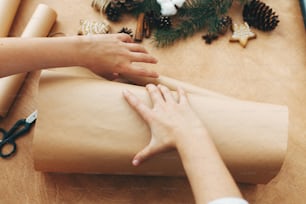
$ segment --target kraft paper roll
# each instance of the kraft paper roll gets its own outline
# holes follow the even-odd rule
[[[20,3],[20,0],[0,0],[0,37],[6,37],[8,34],[12,24],[17,11]]]
[[[144,87],[114,82],[53,71],[43,71],[39,89],[38,103],[39,119],[36,124],[33,146],[34,165],[36,170],[47,172],[65,172],[114,174],[182,176],[184,172],[179,158],[176,151],[161,154],[146,162],[138,167],[133,167],[131,163],[132,157],[149,142],[150,132],[147,126],[139,116],[128,105],[122,96],[122,90],[127,89],[135,94],[148,104],[152,103]],[[240,100],[230,100],[214,96],[219,93],[209,95],[203,88],[204,94],[188,94],[192,108],[196,111],[208,129],[221,155],[236,181],[247,183],[266,183],[277,174],[283,162],[287,146],[288,122],[288,107]]]
[[[47,36],[56,20],[57,15],[55,11],[46,5],[42,4],[39,4],[36,9],[27,25],[22,34],[21,37],[43,37]],[[5,117],[14,101],[28,73],[21,73],[23,74],[12,75],[14,76],[5,77],[0,79],[0,117]]]

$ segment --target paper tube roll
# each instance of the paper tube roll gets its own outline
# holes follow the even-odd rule
[[[33,144],[33,153],[35,169],[48,172],[75,172],[113,174],[148,175],[180,176],[184,174],[180,159],[175,151],[158,155],[136,168],[131,165],[132,157],[149,143],[150,137],[150,131],[139,115],[132,110],[123,98],[122,90],[127,89],[134,93],[145,103],[150,104],[150,99],[144,87],[112,82],[104,80],[58,73],[60,71],[44,71],[40,83],[38,101],[39,120],[37,121]],[[193,109],[201,119],[208,129],[222,157],[236,180],[240,182],[253,183],[266,183],[277,174],[283,162],[287,147],[288,127],[288,107],[240,100],[231,100],[215,97],[215,93],[211,95],[205,93],[205,95],[195,94],[189,94],[190,103]]]
[[[46,5],[44,4],[39,4],[36,9],[31,18],[24,31],[23,32],[21,37],[43,37],[47,36],[56,20],[57,15],[55,11]]]
[[[20,0],[0,0],[0,37],[6,37],[8,34],[12,24],[18,8],[20,3]]]
[[[55,11],[46,5],[42,4],[39,4],[36,9],[21,36],[22,37],[46,37],[50,31],[56,19],[57,15]],[[12,75],[14,76],[5,77],[0,79],[0,117],[5,117],[14,101],[28,73],[21,73],[23,74]]]

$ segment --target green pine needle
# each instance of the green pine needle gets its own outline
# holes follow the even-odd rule
[[[220,17],[226,14],[232,5],[233,0],[186,0],[182,8],[179,8],[176,16],[170,17],[177,23],[173,27],[166,29],[157,29],[154,33],[154,38],[155,44],[159,47],[164,47],[172,45],[175,42],[180,39],[184,39],[193,35],[197,32],[201,30],[206,29],[211,33],[217,33],[217,27]],[[133,10],[133,14],[137,16],[141,13],[146,12],[152,11],[158,15],[160,14],[160,6],[156,0],[144,0],[140,6]],[[247,3],[251,0],[236,0],[242,5]]]
[[[179,9],[176,20],[180,22],[175,27],[168,29],[158,30],[154,33],[154,37],[157,46],[162,47],[166,47],[172,45],[176,41],[180,39],[184,39],[195,34],[197,32],[206,28],[207,28],[209,32],[217,32],[216,23],[220,17],[228,11],[232,4],[232,0],[190,0],[185,3],[183,7]]]

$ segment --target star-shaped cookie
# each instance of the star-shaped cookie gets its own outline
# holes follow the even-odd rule
[[[246,22],[243,24],[239,24],[241,25],[235,24],[234,23],[232,27],[233,31],[233,34],[231,38],[230,37],[230,42],[238,42],[244,47],[246,47],[248,40],[256,38],[256,34],[251,31],[248,24]]]

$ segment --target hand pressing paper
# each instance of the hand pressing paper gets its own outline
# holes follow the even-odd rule
[[[139,86],[107,81],[96,77],[52,71],[44,71],[40,83],[38,101],[39,118],[37,122],[33,145],[35,170],[49,172],[118,174],[178,176],[185,175],[178,154],[174,151],[158,155],[137,167],[132,166],[131,162],[134,155],[150,141],[150,131],[139,115],[132,110],[122,96],[122,90],[128,89],[149,105],[150,99],[144,87]],[[288,115],[287,107],[275,105],[240,100],[222,96],[216,93],[197,88],[196,93],[189,93],[190,104],[205,124],[219,151],[229,169],[236,181],[248,183],[266,183],[277,174],[283,162],[287,147]],[[162,81],[175,87],[176,81],[162,77]],[[187,84],[188,88],[192,91],[192,87]]]

